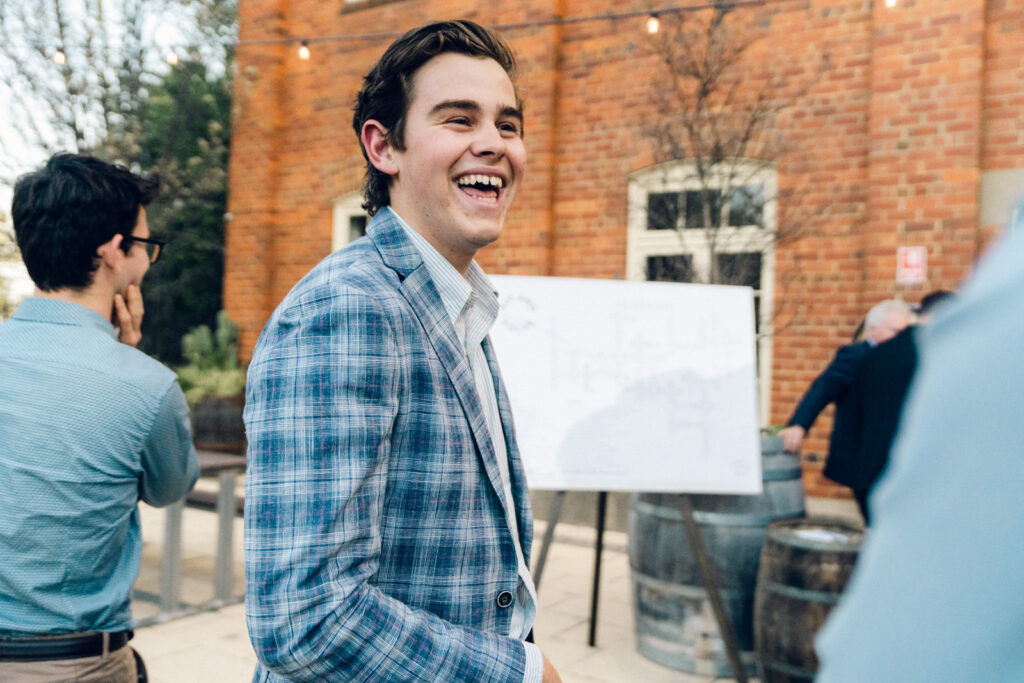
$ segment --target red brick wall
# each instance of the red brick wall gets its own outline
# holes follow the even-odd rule
[[[795,96],[827,53],[829,68],[778,122],[790,146],[777,160],[780,189],[800,198],[780,207],[780,220],[802,224],[807,236],[778,250],[771,420],[783,423],[808,385],[876,300],[896,296],[915,301],[931,288],[954,288],[968,271],[995,226],[979,226],[980,179],[985,170],[1024,169],[1024,0],[901,0],[891,9],[881,0],[772,0],[766,7],[741,10],[764,36],[747,56],[752,86],[780,68],[791,74],[778,93],[780,100]],[[240,25],[225,288],[226,309],[242,330],[243,355],[248,356],[265,321],[289,288],[330,250],[333,200],[360,187],[364,164],[351,125],[351,106],[362,77],[391,39],[311,41],[312,60],[298,60],[296,46],[259,43],[260,39],[402,31],[436,18],[462,16],[490,26],[539,22],[556,14],[565,17],[649,10],[653,3],[603,0],[586,4],[524,0],[500,3],[406,0],[343,13],[340,4],[303,0],[248,0],[240,5]],[[521,58],[519,86],[525,98],[529,172],[502,239],[478,258],[488,272],[610,278],[625,276],[628,174],[661,161],[644,132],[659,116],[651,95],[659,74],[640,17],[514,28],[503,32]],[[805,446],[806,477],[810,494],[843,495],[819,477],[830,422],[828,412],[818,422]],[[928,246],[928,283],[903,288],[894,282],[896,248],[906,245]]]

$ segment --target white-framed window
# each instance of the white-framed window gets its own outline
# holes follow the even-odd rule
[[[774,167],[761,162],[727,161],[719,165],[720,173],[701,181],[692,162],[672,162],[631,173],[628,190],[627,279],[750,285],[754,294],[759,410],[762,426],[770,421],[771,355],[771,333],[773,304],[777,177]]]
[[[364,198],[361,190],[338,197],[334,202],[333,211],[332,246],[333,252],[347,245],[365,234],[369,216],[362,206]]]

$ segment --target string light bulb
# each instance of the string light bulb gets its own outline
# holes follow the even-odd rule
[[[888,8],[892,8],[896,7],[897,4],[897,0],[886,0],[886,5]]]
[[[57,49],[52,56],[52,60],[55,64],[60,65],[64,65],[66,62],[66,55],[61,49]]]
[[[167,53],[166,60],[168,64],[173,66],[178,64],[179,60],[177,54],[172,50]]]
[[[656,34],[659,30],[660,26],[660,22],[657,13],[651,13],[647,20],[646,25],[646,29],[649,34]]]
[[[310,60],[310,51],[308,45],[308,40],[303,39],[299,48],[298,53],[299,58],[303,60]]]

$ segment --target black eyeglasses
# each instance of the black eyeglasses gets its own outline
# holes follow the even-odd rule
[[[151,264],[155,264],[159,260],[163,247],[167,243],[163,240],[148,238],[144,238],[133,236],[124,238],[123,243],[130,244],[134,242],[142,243],[148,255]]]

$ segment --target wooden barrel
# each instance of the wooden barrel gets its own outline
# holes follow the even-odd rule
[[[769,526],[762,551],[755,599],[755,640],[764,683],[812,681],[819,665],[814,650],[814,637],[839,599],[853,570],[863,536],[863,529],[844,521],[827,518],[808,518],[774,522]]]
[[[731,676],[728,656],[682,524],[676,494],[634,493],[629,514],[629,551],[632,570],[637,644],[639,652],[653,661],[678,670],[712,676]],[[774,520],[804,516],[804,494],[798,457],[782,453],[781,439],[762,439],[763,494],[750,496],[724,495],[690,495],[695,519],[709,551],[726,609],[736,632],[743,661],[752,675],[756,673],[753,633],[753,605],[759,557],[767,525]]]

